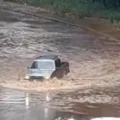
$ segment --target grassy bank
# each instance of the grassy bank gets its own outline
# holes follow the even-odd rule
[[[49,9],[53,11],[54,11],[55,14],[65,16],[70,16],[79,18],[88,17],[94,17],[105,18],[110,19],[108,20],[112,23],[119,23],[120,19],[120,10],[114,10],[113,8],[107,9],[102,3],[97,1],[94,3],[90,0],[25,0],[23,1],[25,2],[29,5],[36,6],[40,6],[40,7]],[[21,2],[21,1],[23,2],[22,0],[7,0],[10,1]]]

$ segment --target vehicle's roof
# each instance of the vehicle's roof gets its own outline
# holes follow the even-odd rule
[[[35,59],[50,59],[55,60],[59,57],[55,55],[43,55],[45,56],[40,56]]]

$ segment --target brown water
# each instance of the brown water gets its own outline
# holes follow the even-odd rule
[[[110,40],[106,39],[102,36],[99,36],[83,29],[69,26],[59,23],[44,19],[40,19],[22,14],[18,13],[10,12],[1,10],[0,13],[0,65],[0,83],[2,86],[16,89],[38,91],[50,91],[47,93],[28,93],[9,90],[1,88],[0,105],[1,103],[1,114],[0,116],[1,120],[5,120],[9,119],[14,120],[19,119],[32,120],[33,118],[37,120],[40,119],[42,120],[45,119],[51,120],[57,117],[66,117],[76,116],[76,119],[91,119],[85,116],[96,117],[103,117],[101,116],[110,117],[119,117],[119,105],[120,95],[119,97],[120,89],[119,90],[120,82],[120,66],[119,62],[120,54],[120,44],[119,40]],[[26,72],[26,67],[30,65],[33,59],[38,56],[44,54],[55,54],[60,56],[62,60],[70,61],[70,69],[71,71],[69,75],[61,80],[51,80],[43,82],[44,83],[33,81],[35,82],[24,81],[23,78]],[[54,118],[46,117],[41,113],[44,113],[50,111],[50,116]],[[53,108],[58,110],[52,110],[46,108]],[[58,112],[61,110],[68,111],[66,112]],[[63,92],[59,92],[60,88]],[[45,100],[50,101],[46,103]],[[41,108],[41,104],[43,105]]]
[[[21,14],[14,13],[10,13],[3,11],[1,11],[0,34],[1,38],[0,47],[1,64],[0,69],[1,67],[1,76],[6,79],[19,79],[24,77],[26,70],[26,66],[29,66],[34,58],[42,54],[55,54],[60,56],[62,60],[66,60],[66,61],[70,62],[70,68],[71,72],[68,79],[70,80],[74,79],[74,81],[81,82],[79,84],[83,84],[86,80],[88,84],[95,81],[95,83],[100,81],[106,84],[117,81],[119,78],[119,56],[120,46],[119,48],[120,43],[119,41],[111,40],[106,39],[101,36],[95,35],[90,32],[82,30],[82,29],[69,26],[44,19],[39,19]],[[8,70],[11,72],[4,72]],[[13,73],[17,70],[16,74]]]
[[[8,89],[4,89],[0,90],[0,119],[3,120],[22,120],[20,119],[27,120],[54,120],[58,119],[61,120],[73,117],[73,118],[77,119],[82,118],[84,119],[89,118],[82,115],[79,116],[78,114],[73,114],[66,112],[67,113],[58,110],[54,110],[46,107],[44,106],[45,102],[42,101],[38,98],[42,95],[37,94],[37,95],[25,93],[23,92],[15,91]],[[40,103],[43,102],[43,104]]]
[[[0,119],[3,120],[22,120],[20,119],[29,120],[66,120],[72,119],[77,120],[90,120],[93,118],[100,117],[98,118],[105,117],[115,117],[119,118],[120,117],[119,112],[119,106],[106,104],[88,104],[90,103],[83,104],[79,104],[66,102],[62,103],[59,98],[59,102],[57,102],[57,105],[55,109],[55,107],[50,105],[52,103],[50,102],[55,102],[54,96],[48,101],[46,96],[47,96],[48,93],[44,94],[40,93],[33,93],[23,92],[7,89],[2,88],[0,91]]]

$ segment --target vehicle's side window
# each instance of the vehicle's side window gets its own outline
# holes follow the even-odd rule
[[[37,62],[33,62],[32,66],[30,67],[33,69],[37,69]]]
[[[61,67],[61,63],[60,59],[57,59],[55,62],[55,64],[57,68]]]

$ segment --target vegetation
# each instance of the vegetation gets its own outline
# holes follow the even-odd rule
[[[75,16],[79,18],[84,17],[88,17],[92,16],[96,17],[105,18],[109,19],[112,23],[116,22],[115,23],[120,21],[120,0],[25,0],[26,3],[30,5],[33,5],[47,8],[52,9],[55,11],[55,14],[70,16]],[[14,1],[21,1],[19,0],[11,0]]]

